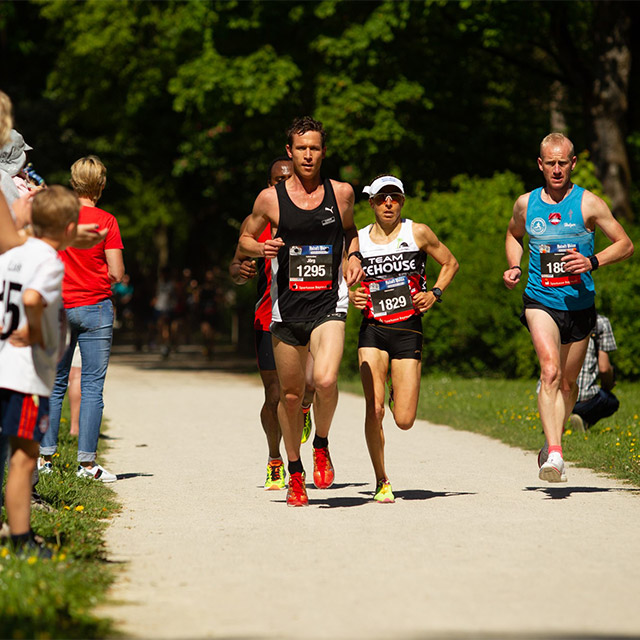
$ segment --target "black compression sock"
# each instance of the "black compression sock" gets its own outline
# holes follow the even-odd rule
[[[294,473],[300,473],[304,472],[304,469],[302,463],[300,459],[294,461],[290,461],[288,464],[288,471],[290,475]]]
[[[320,437],[316,434],[314,437],[313,443],[313,447],[316,448],[327,448],[328,446],[328,437]]]

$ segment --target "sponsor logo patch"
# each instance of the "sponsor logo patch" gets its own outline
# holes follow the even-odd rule
[[[547,227],[546,223],[543,218],[538,217],[533,220],[530,227],[532,235],[541,235],[545,232]]]

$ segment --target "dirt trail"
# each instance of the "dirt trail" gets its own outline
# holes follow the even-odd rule
[[[309,489],[310,505],[307,509],[286,508],[284,492],[265,492],[262,487],[267,451],[257,416],[263,394],[256,378],[219,371],[145,369],[115,356],[110,367],[105,396],[112,447],[108,455],[108,468],[123,477],[114,486],[124,507],[107,532],[111,560],[126,563],[111,596],[121,604],[106,608],[127,636],[145,638],[268,638],[589,637],[640,636],[640,564],[637,536],[640,526],[640,496],[634,488],[569,465],[567,485],[550,485],[537,480],[536,456],[478,435],[420,421],[406,434],[386,423],[388,471],[398,500],[390,506],[372,503],[373,478],[363,435],[363,399],[342,393],[330,438],[337,483],[328,491]],[[312,469],[310,442],[302,450],[306,470]]]

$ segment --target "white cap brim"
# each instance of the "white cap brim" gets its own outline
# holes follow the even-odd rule
[[[365,193],[371,197],[377,194],[384,188],[388,186],[395,186],[400,192],[404,194],[404,190],[403,183],[397,178],[393,176],[383,176],[376,179],[370,185],[363,188],[363,193]]]

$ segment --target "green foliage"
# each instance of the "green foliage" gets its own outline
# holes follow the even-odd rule
[[[434,193],[422,208],[424,214],[416,216],[416,222],[426,222],[456,256],[461,266],[442,304],[425,316],[426,366],[432,369],[453,370],[466,374],[500,372],[512,376],[522,372],[517,371],[518,335],[521,329],[518,319],[521,303],[519,293],[507,291],[502,282],[502,273],[506,267],[504,253],[504,237],[515,199],[524,190],[521,181],[512,174],[500,174],[488,179],[459,176],[453,182],[454,190],[446,193]],[[428,263],[427,276],[432,283],[435,278],[435,270],[430,277]],[[432,269],[437,269],[437,265],[431,262]],[[407,217],[413,217],[408,210]]]
[[[9,639],[34,638],[42,639],[67,638],[105,638],[111,629],[110,621],[95,618],[91,613],[91,609],[102,601],[110,580],[101,568],[87,563],[79,563],[60,554],[51,561],[22,559],[11,555],[0,557],[0,599],[2,606],[0,617],[0,637]]]
[[[606,195],[603,190],[601,181],[597,178],[594,164],[589,159],[590,155],[587,149],[578,154],[576,167],[572,174],[572,178],[573,182],[594,193],[605,200],[610,207],[611,205],[610,199]]]
[[[638,300],[640,296],[640,261],[636,257],[620,263],[606,266],[593,274],[597,294],[596,305],[600,312],[610,318],[618,349],[611,357],[619,377],[640,379],[640,317],[638,313]],[[637,249],[640,242],[640,227],[634,226],[626,229]],[[595,245],[597,250],[606,244],[600,237],[600,242]]]

